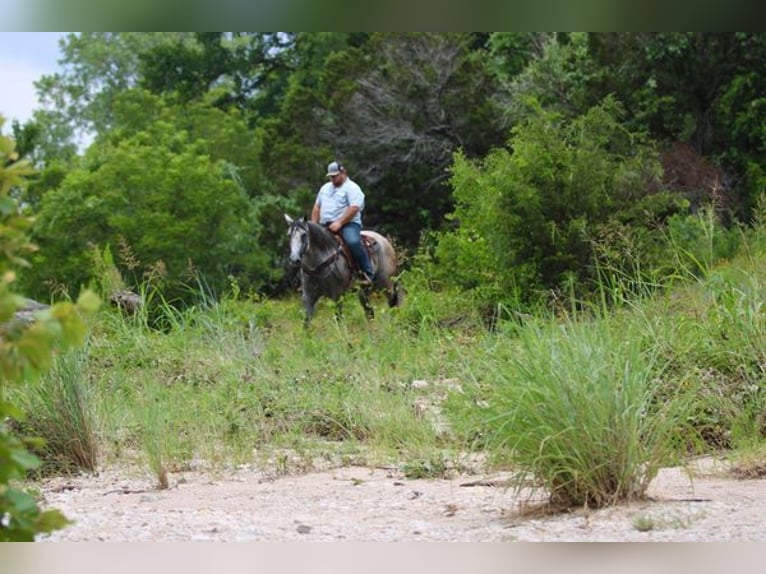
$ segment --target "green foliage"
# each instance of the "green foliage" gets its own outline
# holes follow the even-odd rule
[[[175,42],[158,45],[138,55],[141,63],[141,77],[142,83],[156,93],[176,92],[184,103],[202,98],[208,91],[213,83],[230,69],[229,55],[220,42],[222,32],[198,33],[195,36],[196,42],[185,42],[180,38]]]
[[[732,259],[739,250],[742,237],[741,230],[737,227],[727,229],[717,220],[713,207],[709,206],[698,213],[693,215],[675,215],[668,219],[666,232],[667,236],[667,242],[675,259],[674,265],[679,273],[687,273],[693,276],[706,275],[719,261]]]
[[[506,32],[496,32],[490,34],[488,41],[489,58],[488,67],[499,79],[504,84],[511,81],[525,70],[532,60],[534,61],[539,52],[554,35],[550,33]]]
[[[308,213],[328,159],[339,156],[368,193],[366,223],[393,236],[413,250],[425,231],[444,230],[445,218],[459,200],[447,182],[455,150],[479,163],[504,141],[510,128],[528,134],[544,109],[554,127],[545,148],[556,158],[556,138],[572,153],[582,142],[567,130],[579,127],[612,94],[628,111],[618,119],[638,159],[636,133],[646,133],[656,142],[666,174],[628,164],[613,180],[636,177],[624,190],[610,189],[606,200],[603,193],[604,163],[585,145],[579,158],[563,157],[574,180],[594,187],[576,199],[592,199],[627,226],[662,225],[669,216],[714,200],[723,216],[748,221],[764,182],[763,85],[766,37],[763,33],[341,33],[183,32],[161,33],[72,33],[61,43],[60,71],[37,82],[44,106],[30,123],[14,130],[23,152],[43,170],[24,198],[25,208],[36,209],[43,195],[60,187],[66,172],[82,166],[72,139],[84,129],[115,147],[142,132],[161,142],[153,129],[186,132],[188,143],[225,169],[257,205],[253,241],[264,254],[255,271],[235,256],[229,267],[272,291],[288,287],[282,280],[279,208]],[[547,261],[536,251],[514,254],[522,278],[489,287],[490,292],[548,290],[562,276],[582,292],[582,275],[570,268],[587,267],[588,241],[603,234],[584,213],[561,222],[560,214],[548,212],[548,191],[560,192],[560,202],[572,200],[573,189],[561,167],[544,160],[538,174],[520,183],[541,191],[544,226],[528,242],[542,241]],[[609,154],[626,154],[616,130],[610,130]],[[687,165],[674,151],[680,145],[700,159]],[[473,234],[454,238],[466,250]],[[614,201],[623,190],[633,194],[616,207]],[[695,173],[704,162],[707,176],[695,179]],[[656,241],[637,230],[650,246]],[[587,128],[594,146],[599,136]]]
[[[281,96],[291,68],[291,57],[295,34],[289,33],[235,32],[195,32],[191,38],[180,36],[172,43],[160,44],[140,53],[140,84],[156,94],[176,94],[183,103],[209,99],[213,93],[216,107],[228,110],[253,111],[258,115],[274,112],[275,100]]]
[[[347,61],[341,72],[357,80],[349,88],[347,96],[332,108],[342,120],[334,139],[349,150],[348,156],[364,175],[364,181],[371,190],[367,220],[374,225],[381,226],[407,247],[414,247],[423,229],[437,229],[453,206],[449,187],[445,184],[452,153],[460,148],[467,157],[479,157],[503,142],[505,132],[500,125],[501,112],[491,96],[496,88],[493,77],[488,73],[484,53],[472,48],[473,34],[388,33],[373,35],[365,47],[366,65],[362,68]]]
[[[544,35],[539,38],[528,38],[535,46],[536,57],[530,58],[526,65],[504,83],[505,90],[499,92],[496,97],[505,103],[504,111],[511,126],[522,123],[531,111],[525,103],[532,98],[546,109],[570,118],[583,114],[611,92],[601,91],[594,94],[589,89],[590,79],[595,72],[593,59],[588,49],[588,34],[580,33],[557,33]]]
[[[194,42],[193,33],[185,32],[84,32],[67,34],[61,45],[60,69],[54,74],[43,76],[36,84],[42,100],[51,104],[45,111],[47,129],[68,131],[70,139],[74,136],[73,130],[84,130],[104,134],[110,130],[114,121],[112,104],[121,92],[136,85],[140,68],[140,55],[156,47],[174,43],[180,39],[186,42]]]
[[[764,438],[766,434],[763,374],[766,358],[763,345],[766,340],[766,323],[762,317],[763,297],[766,290],[762,273],[758,269],[748,270],[748,266],[716,268],[700,280],[700,293],[709,304],[703,313],[705,329],[693,329],[693,344],[687,344],[680,369],[688,369],[689,362],[695,365],[694,371],[707,383],[695,421],[709,443],[721,447],[729,447],[738,441]]]
[[[15,312],[25,304],[25,300],[14,292],[15,269],[28,264],[26,258],[33,249],[27,238],[27,231],[30,221],[20,213],[11,192],[24,186],[26,177],[32,172],[28,162],[18,160],[13,140],[0,134],[0,340],[3,344],[0,348],[0,541],[32,541],[37,533],[49,532],[67,525],[67,520],[57,510],[42,511],[32,496],[12,484],[40,465],[39,459],[28,451],[30,447],[39,445],[39,441],[18,437],[11,425],[23,418],[23,413],[10,396],[11,387],[32,379],[49,368],[54,353],[58,348],[82,344],[86,330],[82,314],[94,311],[99,302],[93,293],[84,292],[76,304],[60,303],[37,312],[31,324],[14,317]],[[0,115],[0,130],[4,120]]]
[[[329,111],[333,100],[353,89],[351,81],[341,75],[337,78],[328,71],[333,68],[330,63],[348,52],[346,58],[358,66],[367,60],[359,54],[359,48],[351,42],[352,33],[298,33],[291,49],[284,52],[283,57],[291,62],[289,75],[272,84],[266,84],[253,103],[258,110],[265,105],[271,113],[258,116],[255,121],[264,131],[268,145],[264,146],[261,158],[268,181],[267,189],[275,195],[294,198],[298,213],[309,213],[329,159],[344,151],[338,149],[335,137],[337,129],[336,120]],[[353,165],[342,157],[353,175]],[[271,71],[275,75],[281,71],[281,67]]]
[[[762,192],[762,185],[746,176],[752,163],[762,166],[764,111],[763,101],[764,55],[766,51],[766,37],[761,33],[709,33],[669,32],[671,33],[591,34],[590,39],[591,52],[599,68],[598,80],[593,82],[592,87],[599,91],[615,93],[633,113],[632,125],[650,130],[654,138],[663,145],[681,141],[689,144],[700,154],[711,159],[731,175],[736,173],[735,182],[722,177],[717,183],[732,204],[728,206],[741,219],[748,218],[756,197]]]
[[[215,104],[216,92],[210,92],[200,99],[189,102],[180,102],[174,94],[156,95],[142,89],[131,89],[118,94],[112,103],[115,118],[112,130],[101,137],[115,147],[123,140],[144,133],[157,138],[157,142],[172,146],[173,151],[179,151],[185,144],[176,139],[173,143],[166,135],[175,132],[177,137],[184,137],[187,145],[194,145],[198,152],[210,157],[213,162],[223,162],[232,167],[232,174],[251,197],[263,194],[261,189],[265,183],[260,162],[264,142],[260,131],[251,129],[247,124],[243,114],[237,110],[221,110]]]
[[[656,156],[640,135],[629,132],[620,121],[621,107],[609,98],[571,122],[564,121],[559,115],[536,108],[537,112],[514,130],[508,149],[494,150],[480,162],[471,162],[461,154],[455,155],[451,181],[457,204],[453,216],[460,228],[440,236],[436,251],[439,276],[445,281],[470,289],[482,284],[490,297],[507,297],[508,301],[532,301],[544,290],[560,290],[570,282],[581,289],[594,279],[593,242],[607,223],[646,195],[648,182],[659,174]]]
[[[630,303],[635,318],[642,320],[646,337],[653,341],[668,364],[667,376],[669,392],[691,386],[696,389],[697,396],[688,418],[706,444],[715,448],[729,448],[744,440],[757,441],[766,436],[764,425],[763,370],[761,301],[763,296],[763,277],[760,271],[762,255],[760,244],[761,224],[757,224],[751,233],[725,229],[711,217],[712,209],[673,224],[672,239],[664,243],[664,257],[675,273],[663,276],[644,292],[643,304]],[[732,245],[738,247],[738,255],[731,250]]]
[[[422,257],[412,268],[402,272],[399,277],[400,283],[406,287],[405,304],[396,310],[397,323],[414,333],[422,333],[424,336],[440,326],[450,326],[459,325],[467,329],[481,327],[482,317],[476,308],[475,301],[464,292],[451,286],[443,285],[433,279],[432,264]]]
[[[36,266],[24,275],[25,284],[31,292],[42,293],[47,284],[62,285],[70,292],[91,279],[89,253],[92,246],[109,247],[116,253],[121,246],[128,246],[140,268],[122,270],[136,285],[141,279],[136,273],[159,276],[165,295],[171,299],[183,297],[183,284],[202,276],[214,290],[224,288],[228,274],[249,274],[262,281],[268,277],[267,254],[254,248],[252,241],[259,233],[251,202],[222,161],[215,161],[184,131],[176,131],[172,125],[157,121],[149,131],[140,131],[113,144],[106,141],[96,143],[89,149],[86,167],[70,171],[58,189],[48,192],[43,199],[33,235],[42,250],[35,258]]]

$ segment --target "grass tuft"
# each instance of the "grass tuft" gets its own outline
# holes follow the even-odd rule
[[[88,351],[80,349],[63,353],[57,356],[51,370],[38,382],[31,385],[23,397],[24,409],[28,414],[24,424],[26,434],[42,437],[45,443],[37,453],[43,462],[40,472],[44,474],[75,472],[81,470],[94,471],[99,463],[99,444],[96,419],[93,409],[92,391],[88,377]]]
[[[489,448],[505,450],[520,478],[518,490],[531,478],[549,491],[551,504],[564,507],[584,506],[597,507],[643,498],[651,480],[661,466],[678,459],[691,397],[688,391],[656,401],[665,368],[653,347],[645,347],[642,335],[604,320],[581,320],[561,325],[553,321],[530,324],[520,333],[511,355],[501,357],[485,369],[495,374],[487,401],[491,406],[481,419],[488,435],[485,441]]]

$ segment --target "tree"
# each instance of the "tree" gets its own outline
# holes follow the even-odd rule
[[[548,44],[557,36],[553,33],[530,33],[508,32],[496,32],[489,35],[487,48],[489,53],[488,68],[497,79],[500,84],[507,84],[524,71],[531,61],[541,58]]]
[[[524,121],[525,115],[531,111],[526,102],[533,98],[544,108],[571,118],[583,114],[609,93],[601,91],[593,92],[589,90],[589,83],[595,67],[588,45],[588,35],[584,33],[559,33],[539,36],[533,43],[534,49],[530,48],[526,53],[528,60],[521,71],[511,75],[500,83],[502,87],[495,96],[502,106],[506,124],[512,126]]]
[[[160,141],[169,142],[168,134],[160,133],[168,129],[183,135],[187,144],[195,146],[212,160],[226,163],[243,188],[252,198],[262,194],[266,182],[261,163],[263,136],[259,130],[251,130],[243,113],[236,109],[222,110],[206,97],[202,99],[189,102],[179,102],[175,94],[155,95],[143,89],[137,88],[122,92],[112,104],[115,124],[113,129],[97,138],[96,143],[116,147],[121,141],[141,133],[156,133]]]
[[[278,111],[272,115],[265,115],[259,119],[258,125],[262,127],[269,145],[264,147],[263,163],[273,193],[284,196],[289,195],[297,197],[299,209],[306,212],[310,209],[318,186],[316,179],[325,173],[326,165],[337,152],[333,145],[334,137],[327,142],[325,124],[333,121],[330,102],[338,93],[345,92],[353,82],[353,78],[348,78],[337,84],[333,84],[327,70],[330,61],[348,53],[347,60],[360,62],[364,60],[360,42],[352,39],[353,35],[345,33],[303,33],[297,35],[293,44],[290,58],[292,70],[287,80],[283,95],[278,100]],[[353,165],[346,161],[351,170]]]
[[[642,135],[625,129],[619,104],[614,99],[608,98],[582,116],[569,120],[554,112],[544,110],[537,102],[530,102],[531,109],[523,123],[515,127],[507,149],[496,149],[479,161],[472,161],[460,154],[456,155],[451,178],[457,206],[452,217],[459,225],[457,230],[440,234],[435,252],[440,278],[448,282],[456,282],[464,288],[480,290],[490,301],[531,302],[547,290],[560,290],[568,283],[583,287],[594,278],[593,242],[607,223],[633,211],[637,203],[650,210],[653,204],[646,201],[661,173],[656,153]]]
[[[707,201],[714,201],[741,220],[748,220],[756,201],[763,189],[765,167],[763,152],[766,141],[763,129],[766,113],[762,95],[766,85],[766,36],[762,33],[650,33],[590,34],[588,47],[599,71],[591,77],[590,89],[593,96],[613,93],[624,102],[634,129],[648,130],[661,145],[672,152],[679,142],[689,147],[704,160],[715,164],[722,170],[714,185],[695,191]],[[683,166],[675,166],[676,173]]]
[[[534,55],[522,72],[501,83],[504,89],[497,96],[504,105],[511,126],[521,121],[525,112],[524,101],[533,96],[547,109],[558,111],[571,119],[582,114],[612,93],[626,109],[625,124],[630,130],[646,132],[657,142],[670,175],[663,183],[668,190],[683,198],[691,194],[700,203],[716,202],[721,215],[747,221],[764,183],[763,131],[766,109],[762,104],[765,74],[766,36],[762,33],[718,33],[672,32],[668,33],[584,33],[555,34],[548,38],[541,52],[530,52]],[[699,178],[695,172],[699,164],[709,164],[718,168],[718,178]],[[517,53],[518,39],[501,37],[500,54]],[[679,149],[687,149],[699,158],[694,162],[677,162]],[[704,181],[711,184],[691,191],[677,182]]]
[[[172,43],[179,39],[191,43],[195,41],[192,33],[174,32],[83,32],[67,34],[62,44],[63,55],[59,61],[61,71],[51,75],[45,75],[35,84],[45,113],[47,128],[54,127],[61,135],[68,131],[73,138],[79,134],[104,134],[114,125],[112,103],[120,93],[137,85],[140,75],[140,55],[154,47]]]
[[[368,45],[371,66],[358,75],[353,89],[337,108],[338,127],[330,126],[336,149],[357,164],[357,175],[372,191],[370,223],[385,224],[386,229],[396,230],[397,238],[412,246],[424,228],[437,228],[451,204],[448,188],[442,185],[446,180],[453,152],[460,148],[469,157],[480,156],[504,140],[496,118],[500,116],[490,96],[495,87],[486,69],[483,50],[473,50],[471,34],[377,34]]]
[[[275,113],[286,86],[288,77],[292,69],[292,50],[295,34],[286,33],[238,32],[197,32],[194,37],[196,41],[190,42],[180,36],[175,42],[158,45],[140,54],[140,85],[157,94],[177,93],[182,102],[206,99],[222,109],[236,108],[256,119]]]
[[[263,164],[276,166],[281,172],[274,177],[286,179],[284,187],[306,189],[307,210],[328,160],[339,158],[369,195],[365,224],[395,235],[401,245],[415,246],[423,229],[438,227],[451,207],[450,191],[444,184],[453,152],[459,148],[472,157],[486,153],[492,146],[501,144],[504,136],[497,120],[500,116],[490,96],[494,88],[491,76],[486,72],[484,47],[477,47],[473,34],[379,33],[361,37],[332,35],[300,36],[296,39],[298,62],[278,120],[267,129],[276,148],[266,151],[274,159]]]
[[[229,164],[206,153],[210,140],[192,138],[190,133],[166,119],[162,110],[142,109],[154,118],[142,129],[128,135],[117,134],[97,140],[86,153],[82,167],[71,170],[58,188],[45,194],[32,235],[42,249],[35,257],[36,266],[23,275],[28,288],[44,289],[46,284],[60,285],[71,291],[91,280],[90,250],[95,246],[116,252],[127,245],[141,266],[132,276],[124,261],[122,269],[134,287],[144,279],[140,271],[160,273],[166,298],[189,296],[188,286],[201,277],[215,293],[225,288],[230,274],[241,276],[244,283],[259,285],[271,276],[267,254],[258,248],[258,228],[252,204]]]

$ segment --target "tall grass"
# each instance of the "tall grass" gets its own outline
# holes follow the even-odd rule
[[[149,466],[157,479],[157,485],[160,490],[169,488],[168,469],[168,463],[173,454],[170,449],[170,445],[174,442],[175,434],[169,423],[170,415],[167,409],[169,405],[163,399],[162,390],[156,382],[150,382],[145,389],[145,395],[142,413],[142,445],[148,457]]]
[[[551,503],[567,506],[600,506],[643,497],[650,482],[660,467],[678,459],[691,397],[688,393],[667,397],[661,403],[656,400],[665,368],[655,350],[645,346],[642,335],[602,319],[570,321],[562,325],[552,321],[528,324],[520,331],[511,355],[484,368],[496,374],[487,400],[490,406],[482,420],[487,427],[487,447],[506,450],[512,465],[517,471],[519,489],[531,478],[550,493]]]
[[[381,301],[375,321],[367,322],[357,302],[349,298],[339,319],[330,305],[320,305],[310,329],[303,329],[299,299],[266,300],[233,290],[216,299],[199,283],[199,299],[180,309],[164,299],[160,291],[147,285],[141,293],[146,305],[132,316],[105,308],[94,323],[87,356],[78,363],[80,388],[101,462],[139,461],[166,487],[170,474],[202,464],[217,467],[248,463],[279,473],[302,471],[326,464],[395,464],[409,476],[435,476],[456,468],[467,454],[487,455],[488,464],[514,469],[520,481],[530,477],[547,489],[555,504],[600,506],[643,497],[658,468],[705,448],[761,439],[764,408],[763,374],[766,367],[766,319],[761,307],[766,287],[756,259],[723,266],[714,256],[710,221],[700,223],[706,243],[698,256],[687,251],[669,259],[689,267],[662,276],[624,259],[619,271],[605,269],[600,300],[549,312],[541,305],[529,313],[496,312],[488,323],[472,300],[459,293],[440,291],[416,270],[406,276],[407,305],[389,311]],[[36,417],[47,409],[37,403],[28,409]]]
[[[295,469],[307,469],[323,461],[354,460],[361,463],[422,459],[438,451],[451,458],[450,446],[418,409],[415,401],[426,392],[411,386],[413,379],[435,380],[458,376],[460,343],[431,329],[415,334],[402,328],[395,313],[383,313],[371,324],[353,307],[338,321],[329,307],[320,309],[319,319],[308,332],[301,326],[299,301],[279,302],[229,296],[218,302],[208,298],[183,310],[167,307],[167,317],[159,317],[165,306],[156,298],[153,311],[127,315],[113,309],[102,311],[92,333],[88,368],[92,405],[97,414],[103,458],[111,463],[125,458],[145,464],[161,485],[166,484],[167,474],[200,464],[215,466],[244,463],[273,464],[278,452],[293,451]]]
[[[705,384],[698,400],[699,411],[695,422],[709,442],[726,448],[766,436],[766,424],[763,419],[766,412],[765,386],[766,368],[766,316],[763,302],[766,295],[766,278],[760,268],[740,259],[736,266],[728,265],[714,270],[697,285],[698,296],[705,304],[696,317],[696,327],[688,330],[694,334],[683,353],[676,352],[677,361],[676,372],[697,373]]]
[[[96,470],[99,458],[99,442],[90,383],[88,379],[88,350],[83,349],[63,353],[57,356],[51,370],[39,381],[27,388],[21,400],[28,415],[24,423],[26,432],[31,435],[43,437],[46,441],[39,454],[44,463],[41,470],[45,473],[70,472],[81,470]]]

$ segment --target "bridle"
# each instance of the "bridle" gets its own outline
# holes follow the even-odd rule
[[[309,247],[309,234],[308,223],[304,220],[297,220],[292,223],[290,231],[291,240],[294,233],[299,229],[303,234],[301,248],[299,252],[302,271],[309,275],[320,275],[329,266],[336,261],[341,252],[341,247],[337,246],[335,250],[325,259],[317,265],[313,267],[308,266],[304,261],[304,257]]]

